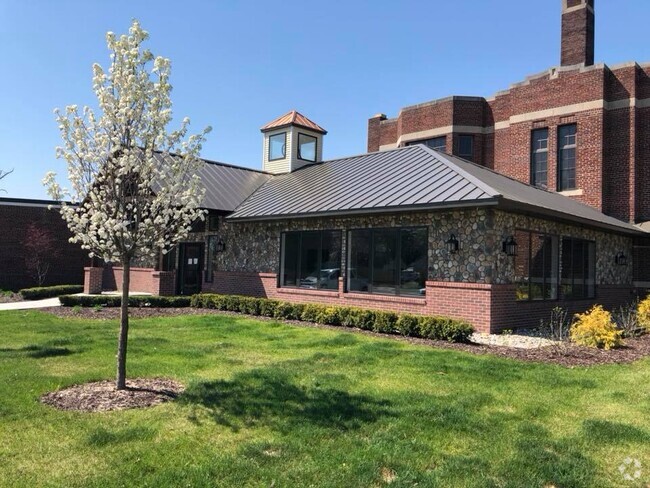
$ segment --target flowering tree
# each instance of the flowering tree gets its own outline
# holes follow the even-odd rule
[[[64,112],[54,110],[64,145],[56,149],[57,157],[66,160],[71,189],[66,191],[58,185],[52,172],[46,175],[44,182],[53,198],[62,202],[61,214],[73,235],[70,241],[78,243],[93,256],[98,256],[107,261],[119,261],[123,267],[121,318],[117,357],[117,389],[125,389],[128,328],[128,296],[131,264],[134,259],[146,257],[153,258],[167,251],[187,236],[193,222],[205,216],[199,206],[205,192],[197,173],[203,163],[198,156],[209,127],[199,134],[187,136],[189,119],[185,118],[177,130],[167,131],[172,119],[169,78],[171,65],[168,59],[155,56],[141,45],[149,36],[134,20],[128,34],[118,37],[108,31],[106,38],[111,55],[111,65],[107,72],[97,64],[93,64],[93,88],[98,99],[99,114],[85,106],[81,114],[76,105],[68,106]],[[72,204],[65,204],[63,198],[68,198]]]
[[[37,282],[39,286],[43,285],[50,268],[51,260],[59,255],[59,251],[55,244],[55,239],[52,232],[33,223],[30,223],[26,230],[23,242],[23,246],[25,253],[25,265],[28,272],[33,279]]]

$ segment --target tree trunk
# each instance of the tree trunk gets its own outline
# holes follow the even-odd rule
[[[123,259],[123,277],[121,307],[121,319],[118,343],[117,360],[117,377],[116,386],[117,390],[122,390],[126,389],[126,366],[129,319],[128,314],[129,291],[130,275],[130,259]]]

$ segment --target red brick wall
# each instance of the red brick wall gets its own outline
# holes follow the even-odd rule
[[[514,285],[503,285],[426,281],[426,298],[397,297],[344,292],[343,281],[339,280],[339,289],[335,291],[278,288],[276,273],[250,273],[215,271],[214,283],[204,283],[203,292],[209,292],[263,297],[298,303],[317,303],[357,307],[425,315],[438,315],[469,321],[478,332],[490,333],[509,328],[538,326],[541,319],[547,320],[553,307],[560,306],[567,309],[571,315],[589,309],[594,303],[600,303],[610,310],[630,302],[634,297],[632,288],[623,286],[598,286],[596,300],[562,301],[516,302]]]
[[[89,262],[88,253],[82,250],[78,245],[69,243],[70,234],[65,223],[56,209],[48,210],[47,205],[35,206],[29,203],[19,204],[6,204],[0,200],[0,289],[16,290],[29,287],[37,286],[35,279],[29,275],[25,267],[25,255],[24,246],[25,234],[29,225],[33,223],[51,232],[55,240],[55,245],[60,253],[51,259],[50,267],[44,285],[69,284],[82,284],[84,277],[84,268]]]
[[[628,286],[602,285],[598,286],[595,299],[563,301],[516,301],[515,285],[493,285],[491,297],[492,323],[493,331],[523,327],[534,327],[539,326],[541,320],[547,321],[554,307],[561,307],[567,310],[570,318],[577,313],[585,312],[595,304],[600,304],[610,311],[634,301],[635,295],[635,290]]]
[[[650,66],[630,64],[611,69],[602,65],[585,68],[561,69],[531,77],[489,100],[464,97],[455,97],[404,108],[395,119],[370,119],[368,129],[368,150],[377,151],[381,145],[394,144],[403,136],[453,125],[458,132],[448,136],[447,151],[456,153],[454,142],[466,126],[479,127],[484,134],[475,134],[475,162],[481,164],[526,183],[530,183],[530,143],[532,128],[549,127],[549,190],[557,190],[557,130],[560,125],[574,122],[578,125],[577,160],[577,188],[584,192],[573,197],[622,220],[639,222],[650,219],[650,162],[650,107],[630,108],[627,100],[650,100]],[[595,104],[594,108],[577,107],[572,113],[566,107],[585,103]],[[532,115],[547,110],[560,108],[563,113]],[[513,118],[525,114],[530,119],[519,123]]]

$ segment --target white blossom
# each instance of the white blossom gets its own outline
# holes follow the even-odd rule
[[[199,134],[188,136],[189,119],[183,118],[178,130],[168,130],[172,119],[171,86],[169,82],[171,67],[169,59],[154,56],[141,46],[149,34],[134,20],[127,35],[117,36],[111,32],[106,34],[107,45],[111,51],[111,66],[106,70],[96,63],[92,68],[92,81],[99,108],[97,115],[90,107],[67,106],[64,111],[55,109],[56,120],[64,143],[56,149],[56,157],[66,161],[71,190],[67,191],[58,185],[55,173],[49,172],[42,181],[53,199],[62,202],[61,213],[73,235],[72,240],[91,253],[109,261],[122,261],[165,252],[187,237],[192,221],[204,218],[200,205],[204,192],[198,172],[202,164],[199,154],[209,127]],[[77,205],[65,204],[66,199]]]

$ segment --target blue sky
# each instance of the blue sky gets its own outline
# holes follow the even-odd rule
[[[205,158],[256,168],[261,167],[261,125],[294,108],[329,130],[323,145],[325,159],[365,152],[367,119],[379,111],[395,117],[401,107],[454,94],[488,96],[529,75],[559,64],[561,0],[354,1],[298,2],[223,1],[65,0],[56,1],[0,0],[0,169],[15,171],[0,184],[10,197],[46,198],[40,181],[47,170],[65,173],[63,162],[54,158],[54,147],[60,143],[52,109],[70,104],[94,104],[90,68],[95,61],[107,67],[108,55],[104,39],[105,31],[125,33],[134,17],[150,32],[149,49],[172,60],[174,115],[179,119],[190,116],[195,133],[208,124],[214,128],[202,153]],[[628,61],[650,61],[646,31],[650,5],[647,0],[599,0],[596,5],[596,60],[612,64]]]

